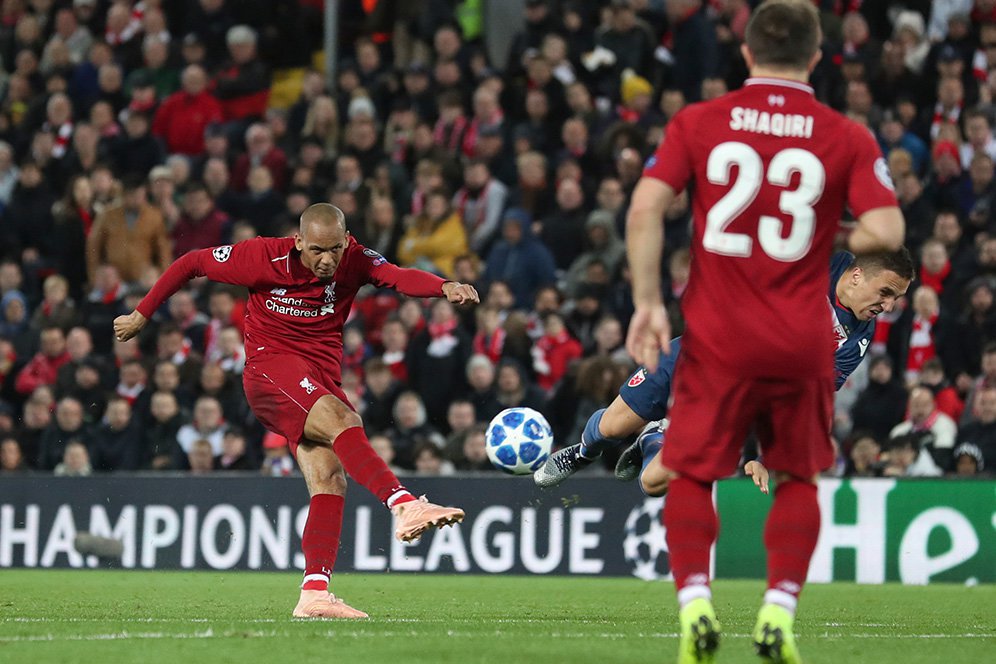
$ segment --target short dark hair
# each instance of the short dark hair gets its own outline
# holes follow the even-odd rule
[[[745,41],[757,64],[805,69],[819,48],[821,39],[819,16],[812,2],[805,0],[767,0],[753,12],[746,28]]]
[[[915,277],[915,268],[913,259],[908,249],[905,246],[894,252],[879,252],[859,255],[851,262],[850,269],[860,267],[863,271],[874,274],[884,271],[889,271],[893,272],[903,279],[910,281]]]
[[[989,341],[983,346],[982,353],[984,355],[996,354],[996,341]]]

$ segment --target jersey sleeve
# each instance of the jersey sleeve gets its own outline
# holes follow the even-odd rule
[[[887,164],[876,141],[869,131],[859,125],[852,125],[852,143],[854,150],[852,164],[840,164],[841,169],[850,171],[847,196],[848,206],[855,217],[859,217],[867,211],[878,208],[898,206],[894,188]]]
[[[260,261],[265,259],[265,251],[262,243],[254,240],[248,240],[234,245],[227,245],[188,252],[171,264],[135,309],[148,319],[157,310],[162,303],[192,279],[198,277],[206,277],[213,281],[252,288],[258,277]]]
[[[443,295],[442,287],[446,280],[428,272],[416,269],[401,268],[391,263],[376,251],[358,245],[357,248],[362,252],[358,261],[360,268],[365,274],[365,281],[379,287],[391,288],[406,296],[417,297],[439,297]]]
[[[660,180],[667,184],[677,193],[683,191],[690,181],[693,174],[693,166],[691,158],[691,151],[687,143],[687,132],[683,129],[688,114],[682,110],[667,124],[665,135],[663,139],[655,152],[646,162],[643,173],[644,177],[648,177]]]

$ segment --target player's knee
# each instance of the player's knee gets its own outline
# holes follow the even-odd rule
[[[305,434],[311,440],[334,442],[338,435],[347,429],[357,427],[362,427],[362,420],[360,416],[340,401],[331,397],[319,400],[313,407],[307,419]]]
[[[642,473],[640,477],[640,482],[643,492],[649,497],[659,497],[664,496],[667,492],[669,484],[669,477],[648,478],[646,473]]]

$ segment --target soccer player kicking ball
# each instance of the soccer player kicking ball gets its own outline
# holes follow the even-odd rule
[[[669,122],[665,136],[635,189],[627,220],[627,253],[633,277],[634,310],[626,345],[634,360],[655,372],[661,350],[667,351],[671,335],[659,285],[664,212],[677,194],[692,185],[693,231],[691,274],[682,305],[687,323],[675,376],[667,444],[645,473],[665,476],[670,485],[662,516],[680,608],[679,662],[713,662],[721,633],[710,598],[710,551],[719,529],[711,495],[713,482],[734,472],[744,438],[753,426],[767,467],[775,474],[776,490],[765,528],[768,586],[753,635],[756,652],[767,662],[800,662],[793,630],[794,615],[821,525],[815,478],[835,460],[829,433],[834,385],[831,346],[834,340],[825,298],[829,288],[827,268],[838,223],[846,204],[859,221],[848,242],[853,253],[897,252],[903,244],[904,225],[884,160],[870,131],[816,101],[807,78],[821,56],[818,12],[809,0],[767,0],[754,11],[748,23],[742,51],[751,74],[743,89],[682,110]]]
[[[580,442],[555,452],[533,476],[536,484],[544,488],[556,486],[598,458],[604,451],[620,444],[629,436],[645,429],[633,444],[622,453],[615,468],[616,479],[631,482],[650,463],[661,447],[663,434],[658,425],[667,413],[673,375],[681,344],[681,337],[671,340],[669,354],[661,353],[656,371],[650,373],[642,366],[622,385],[618,396],[607,408],[598,410],[589,418]],[[830,291],[826,294],[834,339],[835,388],[839,390],[864,358],[874,333],[876,315],[892,310],[898,298],[906,292],[914,275],[914,266],[909,251],[903,248],[899,252],[868,254],[857,257],[847,252],[838,252],[832,258],[830,268]],[[649,495],[664,495],[667,490],[666,477],[656,477],[658,483],[652,487],[642,483],[643,490]],[[758,482],[757,465],[750,465],[744,470]]]
[[[288,438],[311,495],[309,513],[302,536],[305,567],[300,599],[292,616],[304,618],[366,618],[367,614],[351,607],[328,591],[340,539],[347,473],[377,496],[394,514],[397,539],[410,542],[431,528],[461,522],[465,513],[458,508],[442,507],[414,497],[370,447],[359,417],[340,387],[343,325],[357,291],[366,284],[392,288],[412,297],[444,297],[456,304],[480,302],[474,286],[444,280],[429,273],[392,265],[376,252],[357,243],[347,232],[343,213],[332,205],[321,203],[310,206],[301,216],[299,232],[292,238],[258,238],[227,246],[190,252],[173,263],[132,313],[114,320],[115,337],[124,341],[138,335],[154,311],[191,278],[205,276],[215,281],[247,287],[251,291],[246,312],[245,341],[247,360],[243,378],[247,399],[256,417],[266,428]]]

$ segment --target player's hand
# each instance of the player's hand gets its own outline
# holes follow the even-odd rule
[[[767,470],[762,464],[757,461],[752,460],[747,462],[744,467],[744,472],[746,476],[750,477],[763,494],[767,495],[769,492],[769,474]]]
[[[114,320],[113,325],[115,337],[118,341],[126,341],[136,336],[145,326],[148,322],[144,315],[134,310],[131,314],[119,316]]]
[[[626,350],[638,365],[643,365],[651,374],[657,369],[660,353],[670,354],[670,347],[671,329],[667,314],[662,303],[652,307],[637,307],[630,324],[626,342]]]
[[[478,304],[480,301],[479,295],[474,286],[457,282],[448,281],[443,284],[442,288],[444,296],[452,303],[460,305],[470,303]]]

